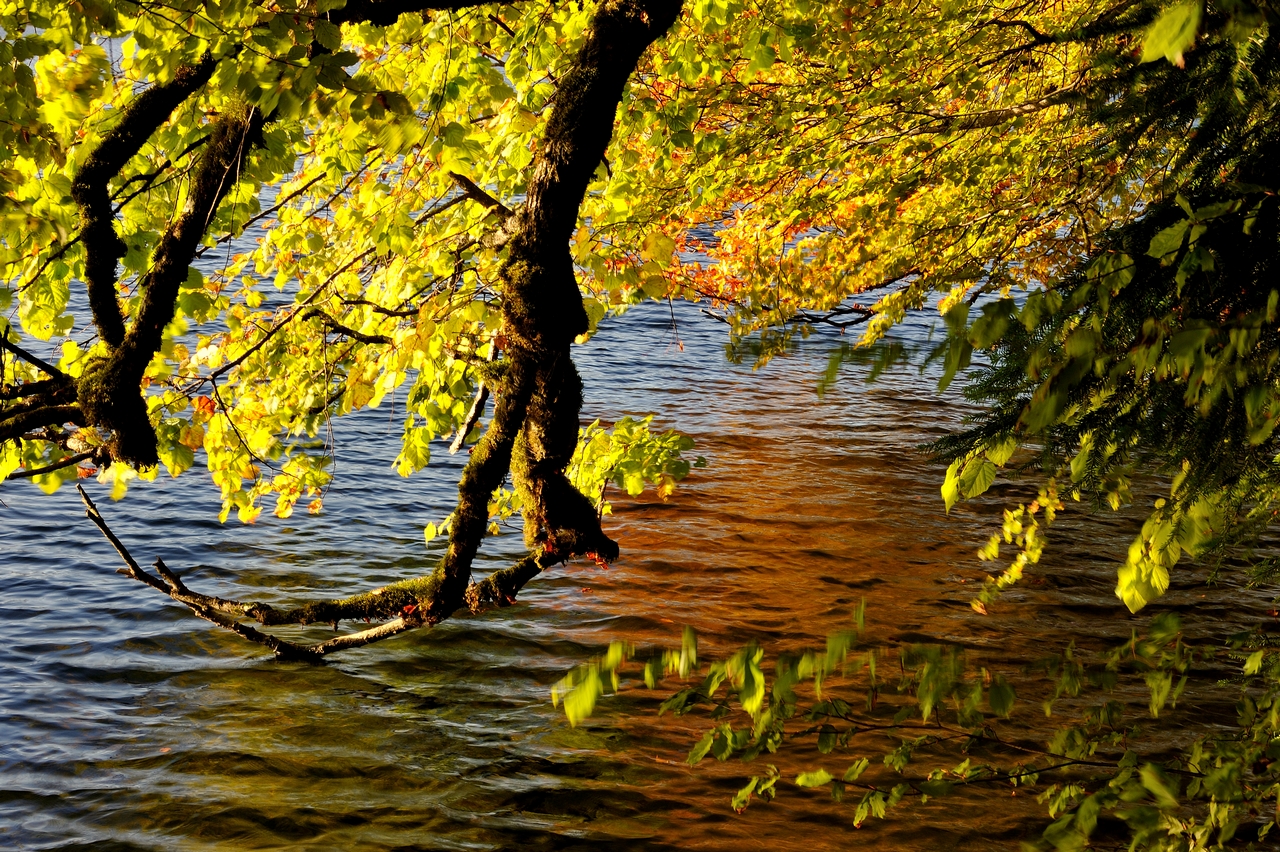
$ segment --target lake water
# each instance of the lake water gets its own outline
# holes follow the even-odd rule
[[[999,483],[989,497],[945,515],[938,491],[943,470],[917,448],[960,424],[956,393],[939,400],[930,377],[903,369],[867,386],[851,370],[820,403],[814,389],[836,334],[821,331],[760,371],[725,361],[723,327],[687,306],[650,304],[609,321],[577,357],[587,384],[585,418],[648,414],[693,436],[710,467],[694,472],[672,499],[618,500],[609,526],[624,554],[608,571],[580,562],[556,568],[527,586],[515,607],[469,616],[330,658],[328,666],[284,664],[115,571],[119,558],[86,519],[73,488],[47,497],[23,482],[0,488],[0,847],[18,850],[203,850],[630,849],[1009,849],[1044,826],[1042,807],[1004,787],[899,811],[855,829],[852,806],[790,786],[776,802],[734,814],[728,798],[754,769],[735,762],[688,768],[682,758],[700,734],[697,719],[655,715],[664,693],[633,686],[602,702],[591,722],[573,729],[549,700],[550,685],[613,639],[678,647],[682,625],[697,629],[704,659],[758,637],[774,652],[820,645],[866,598],[870,633],[877,641],[954,641],[982,665],[1012,671],[1075,639],[1088,648],[1125,638],[1135,623],[1112,593],[1115,566],[1134,531],[1120,522],[1067,517],[1052,529],[1054,549],[1040,570],[984,618],[967,605],[986,573],[973,554],[1019,486]],[[423,548],[422,527],[449,512],[462,460],[439,442],[431,469],[406,481],[393,473],[401,416],[387,403],[338,424],[337,480],[321,516],[219,525],[217,489],[200,473],[134,486],[126,500],[111,504],[104,487],[85,481],[109,522],[145,565],[159,555],[202,592],[279,603],[321,595],[342,596],[428,571],[438,551]],[[1161,609],[1196,610],[1212,632],[1225,633],[1269,619],[1267,596],[1235,587],[1206,591],[1199,572],[1181,571]],[[515,532],[486,541],[478,571],[504,566],[521,553]],[[1211,689],[1184,710],[1208,718],[1224,709]],[[924,318],[900,331],[911,342],[925,339]]]

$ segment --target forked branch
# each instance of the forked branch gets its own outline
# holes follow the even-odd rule
[[[272,650],[278,658],[316,662],[334,651],[366,645],[395,635],[422,624],[422,619],[414,619],[411,613],[372,628],[311,645],[298,644],[263,632],[238,620],[256,612],[275,612],[274,608],[261,604],[247,604],[194,592],[159,558],[154,564],[159,577],[144,570],[127,548],[113,532],[82,486],[77,486],[88,516],[117,551],[126,566],[118,571],[163,593],[188,607],[195,615]]]
[[[260,602],[248,603],[207,595],[190,589],[179,575],[158,558],[154,561],[155,575],[145,570],[111,529],[83,487],[77,484],[87,515],[120,556],[126,566],[116,572],[141,582],[189,608],[195,615],[271,650],[279,659],[318,662],[333,652],[369,645],[418,627],[430,626],[440,620],[431,616],[441,585],[436,574],[408,580],[345,599],[316,601],[284,611]],[[482,582],[466,595],[466,602],[474,612],[490,601],[508,605],[527,581],[562,559],[545,552],[526,559]],[[371,627],[312,644],[296,643],[262,631],[241,619],[252,619],[265,626],[332,623],[336,631],[341,620],[386,620]]]

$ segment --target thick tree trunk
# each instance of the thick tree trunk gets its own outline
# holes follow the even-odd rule
[[[583,388],[570,353],[570,344],[589,327],[568,247],[583,197],[607,149],[624,88],[645,50],[674,24],[681,7],[679,0],[615,0],[602,4],[572,68],[561,78],[524,205],[517,213],[501,274],[504,296],[505,374],[499,386],[496,414],[464,473],[447,555],[438,572],[442,584],[427,617],[442,618],[462,603],[473,559],[488,525],[487,503],[510,468],[523,501],[530,558],[481,584],[468,596],[473,607],[486,602],[508,603],[529,579],[548,566],[575,555],[594,552],[607,560],[616,558],[618,546],[603,533],[591,502],[571,485],[564,474],[577,442]]]

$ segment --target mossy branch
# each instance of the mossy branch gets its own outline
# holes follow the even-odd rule
[[[335,651],[366,645],[395,635],[426,623],[412,609],[371,628],[309,645],[291,642],[261,631],[237,619],[253,615],[265,623],[313,623],[314,619],[303,620],[307,615],[332,614],[336,608],[344,612],[373,612],[373,608],[361,603],[361,599],[379,599],[386,590],[381,590],[343,602],[327,602],[293,610],[282,614],[267,605],[242,603],[194,592],[160,558],[154,563],[159,577],[142,568],[126,547],[112,531],[82,486],[77,485],[87,515],[113,546],[126,565],[119,572],[151,587],[188,607],[195,615],[272,650],[281,659],[314,662]],[[303,614],[290,622],[289,616]],[[334,606],[348,603],[347,607]]]
[[[70,195],[80,210],[81,222],[80,240],[84,243],[86,255],[84,275],[92,313],[101,338],[111,347],[118,347],[125,339],[125,322],[116,294],[117,262],[128,249],[115,231],[115,217],[108,185],[178,107],[206,84],[213,74],[217,61],[207,52],[197,64],[179,68],[172,80],[152,87],[135,98],[122,112],[120,118],[80,167],[72,183]]]
[[[91,423],[115,432],[109,448],[113,458],[143,467],[158,464],[156,438],[140,383],[150,361],[163,343],[163,330],[174,317],[181,285],[186,281],[190,263],[223,198],[235,184],[246,156],[260,142],[263,123],[261,112],[251,107],[223,115],[215,126],[192,181],[186,210],[174,220],[162,235],[154,253],[152,268],[144,279],[144,295],[137,319],[105,358],[89,362],[77,384],[78,402]]]
[[[85,418],[80,408],[75,405],[45,405],[41,404],[14,413],[0,412],[0,442],[21,438],[31,430],[71,423],[78,425],[85,425]]]

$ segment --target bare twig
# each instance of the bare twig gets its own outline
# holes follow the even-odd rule
[[[850,305],[841,307],[822,313],[814,313],[804,310],[799,310],[791,319],[792,323],[825,324],[841,329],[865,323],[875,316],[875,312],[869,308],[861,305]]]
[[[77,489],[86,508],[86,515],[93,522],[112,545],[128,567],[117,571],[165,593],[170,591],[161,580],[151,575],[141,568],[125,546],[110,529],[97,508],[83,487],[77,484]]]
[[[158,559],[156,565],[164,580],[158,578],[142,569],[123,543],[112,532],[99,511],[82,486],[76,486],[86,507],[86,515],[99,529],[120,555],[127,567],[118,571],[165,594],[190,608],[195,615],[271,649],[278,657],[302,660],[317,660],[324,654],[317,654],[305,646],[295,644],[261,632],[252,627],[239,623],[229,614],[234,608],[230,602],[191,593],[174,573]]]
[[[450,454],[456,454],[465,443],[466,438],[475,427],[483,413],[489,394],[489,390],[482,378],[479,384],[473,403],[462,426],[454,437],[449,449]],[[491,349],[490,354],[487,360],[491,362],[496,358],[497,348],[496,343]]]
[[[77,234],[76,236],[64,243],[55,251],[48,256],[28,279],[18,286],[18,292],[23,292],[36,281],[53,262],[60,258],[71,248],[81,241],[81,235]]]

